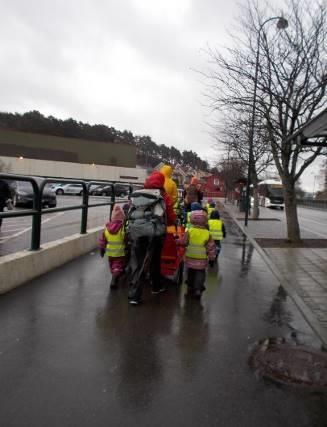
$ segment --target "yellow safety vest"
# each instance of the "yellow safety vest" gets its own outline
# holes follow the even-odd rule
[[[175,213],[179,211],[180,209],[180,203],[178,199],[177,199],[174,204],[173,207],[173,211],[174,209]]]
[[[211,236],[213,240],[222,240],[223,238],[222,225],[223,227],[223,221],[219,219],[209,219],[208,223],[209,227],[209,231]]]
[[[107,242],[106,249],[106,255],[109,257],[121,257],[125,256],[125,246],[124,239],[125,233],[123,228],[121,228],[117,234],[113,234],[109,232],[106,227],[104,234]]]
[[[206,245],[209,241],[210,235],[208,230],[195,227],[191,227],[193,228],[188,229],[189,241],[188,245],[186,249],[186,254],[185,252],[186,257],[197,259],[207,259],[207,252]]]

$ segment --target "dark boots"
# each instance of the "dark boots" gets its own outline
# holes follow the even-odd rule
[[[110,285],[110,289],[117,289],[118,287],[119,276],[115,275],[116,276],[112,276],[111,282]]]
[[[200,299],[202,295],[202,293],[205,289],[204,282],[205,284],[205,270],[198,270],[190,268],[188,270],[188,276],[187,280],[188,290],[186,295],[185,296],[189,298]]]

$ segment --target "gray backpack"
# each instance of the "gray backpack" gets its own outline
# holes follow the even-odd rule
[[[159,189],[144,189],[135,191],[130,195],[131,201],[131,205],[128,217],[128,229],[131,239],[134,240],[140,237],[147,237],[152,238],[158,236],[163,236],[166,232],[166,208],[164,200],[160,193]]]

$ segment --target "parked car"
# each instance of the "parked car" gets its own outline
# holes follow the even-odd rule
[[[73,184],[60,184],[53,188],[56,194],[58,195],[71,194],[78,195],[82,195],[83,193],[83,188],[81,184],[77,184],[71,183]]]
[[[49,185],[51,189],[55,191],[56,189],[60,188],[64,185],[66,184],[63,183],[50,183]]]
[[[112,192],[112,186],[110,185],[102,185],[92,190],[92,195],[101,196],[111,196]],[[120,197],[124,197],[128,194],[129,190],[129,189],[127,185],[119,184],[114,184],[114,186],[115,196]]]
[[[101,187],[103,187],[103,185],[93,184],[89,187],[89,194],[92,195],[93,195],[94,191]]]
[[[20,206],[31,207],[33,206],[34,193],[33,188],[31,182],[23,181],[16,181],[13,187],[13,205],[16,207]],[[56,193],[52,190],[48,184],[47,184],[43,190],[42,199],[42,206],[56,207],[57,203],[56,197]],[[39,186],[42,182],[42,178],[34,177]]]

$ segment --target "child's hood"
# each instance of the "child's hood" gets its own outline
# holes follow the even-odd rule
[[[111,234],[117,234],[119,232],[123,225],[123,221],[119,220],[113,220],[108,223],[107,224],[106,226],[108,230]]]

